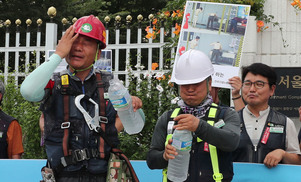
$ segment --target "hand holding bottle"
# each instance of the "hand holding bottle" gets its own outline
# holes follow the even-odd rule
[[[200,120],[194,116],[190,114],[181,114],[174,118],[175,121],[178,121],[178,124],[174,126],[174,129],[183,130],[188,130],[194,132],[198,127]]]
[[[135,112],[139,109],[142,108],[142,103],[141,99],[135,96],[131,96],[132,100],[133,111]]]
[[[163,154],[163,158],[167,161],[170,159],[174,159],[177,154],[178,156],[178,154],[175,147],[172,146],[172,139],[169,139],[167,145],[166,144],[165,149]]]
[[[109,95],[109,98],[119,117],[122,123],[125,130],[128,134],[134,134],[138,133],[143,129],[145,120],[145,117],[143,112],[142,109],[137,109],[142,107],[142,102],[139,98],[131,96],[128,91],[123,85],[118,78],[113,78],[115,79],[110,80],[110,86],[108,91]]]
[[[168,160],[168,167],[167,176],[169,180],[174,181],[185,181],[187,178],[190,156],[190,152],[192,144],[192,135],[191,131],[185,130],[174,130],[174,132],[172,138],[172,145],[176,150],[177,154],[174,159]]]

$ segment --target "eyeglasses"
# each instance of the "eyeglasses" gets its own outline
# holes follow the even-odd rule
[[[244,81],[243,83],[243,87],[245,88],[249,88],[253,85],[251,84],[254,84],[255,88],[260,89],[264,87],[266,83],[267,85],[268,83],[269,82],[257,81],[253,82],[249,81]]]

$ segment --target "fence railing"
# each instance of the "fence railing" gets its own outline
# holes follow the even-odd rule
[[[0,48],[0,75],[4,76],[5,83],[7,80],[8,76],[13,76],[17,82],[21,82],[24,78],[31,71],[45,61],[46,57],[46,53],[50,50],[55,50],[58,41],[65,31],[60,32],[58,30],[59,25],[50,22],[46,24],[44,31],[41,27],[42,22],[38,20],[37,22],[38,26],[37,30],[30,30],[29,27],[25,33],[20,32],[21,23],[20,19],[16,21],[16,32],[11,33],[9,30],[12,25],[8,19],[4,24],[6,29],[5,35],[0,35],[0,41],[5,41],[5,43],[0,42],[0,45],[5,45]],[[106,49],[112,50],[112,55],[113,73],[118,76],[123,75],[123,79],[126,81],[126,85],[128,85],[128,74],[127,65],[132,65],[133,73],[137,73],[142,74],[152,69],[152,63],[156,62],[159,66],[158,70],[165,72],[170,70],[164,68],[164,48],[166,36],[164,33],[165,28],[161,26],[159,35],[160,39],[155,42],[152,38],[146,39],[144,29],[140,26],[136,27],[132,26],[127,26],[124,32],[119,27],[117,21],[113,30],[107,27],[106,33],[107,47]],[[168,36],[173,37],[176,35],[172,32],[176,29],[172,27]],[[131,41],[133,37],[132,31],[138,32],[135,39],[135,42]],[[174,48],[172,48],[169,55],[171,59],[174,54]],[[125,43],[120,42],[121,36],[125,37]],[[30,27],[31,21],[26,21],[26,26]],[[110,43],[111,39],[116,41],[114,43]],[[20,40],[24,40],[23,36],[25,36],[25,43]],[[63,24],[61,25],[65,27],[67,25]],[[151,27],[149,31],[153,31]],[[139,21],[142,21],[141,16]],[[152,19],[150,19],[150,25]],[[14,39],[16,41],[12,43]]]

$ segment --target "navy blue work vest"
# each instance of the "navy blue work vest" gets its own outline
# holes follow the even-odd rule
[[[233,152],[233,156],[234,162],[244,162],[259,163],[263,163],[264,160],[266,155],[270,152],[276,149],[281,149],[285,150],[286,136],[286,124],[287,120],[286,116],[282,114],[271,109],[270,108],[269,116],[268,114],[267,120],[263,129],[260,139],[256,148],[254,147],[250,138],[246,130],[246,129],[243,118],[243,110],[238,111],[241,121],[241,131],[239,147]],[[274,127],[283,128],[283,132],[282,133],[270,132],[269,136],[265,145],[261,141],[267,128],[271,128],[269,127]]]
[[[16,119],[8,115],[1,110],[0,111],[0,143],[0,159],[7,159],[8,157],[7,146],[8,148],[7,138],[7,134],[8,128],[11,122],[12,121]]]

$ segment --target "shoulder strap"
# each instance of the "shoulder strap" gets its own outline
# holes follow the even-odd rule
[[[176,122],[172,119],[179,115],[180,111],[181,113],[181,108],[176,108],[172,111],[169,111],[168,115],[170,115],[169,118],[167,126],[167,133],[166,137],[165,146],[169,143],[168,142],[170,138],[171,140],[172,136],[174,130],[173,127]],[[168,181],[167,178],[167,168],[164,168],[162,171],[163,178],[162,179],[163,182],[167,182]]]
[[[209,148],[211,160],[213,171],[213,179],[217,182],[222,182],[220,181],[224,178],[223,177],[222,173],[220,173],[218,159],[217,151],[216,147],[210,144],[209,143]],[[216,122],[219,118],[220,117],[216,117],[220,114],[217,112],[219,109],[219,107],[215,104],[213,103],[210,108],[209,110],[207,123],[211,125],[212,126],[214,126]]]
[[[173,127],[176,123],[177,124],[173,119],[178,116],[181,110],[180,108],[177,108],[172,111],[168,121],[167,130],[167,134],[172,134],[173,132]]]
[[[106,102],[104,96],[104,82],[102,81],[102,77],[101,73],[96,73],[97,83],[97,87],[99,94],[99,105],[100,103],[99,116],[101,117],[100,119],[106,118]],[[99,140],[100,140],[99,147],[100,157],[103,158],[105,157],[104,146],[104,137],[100,137]],[[106,126],[105,122],[99,122],[101,123],[100,126],[103,132],[104,134],[105,132]]]
[[[173,120],[176,116],[178,116],[181,111],[181,108],[177,108],[172,111],[168,111],[172,114],[170,114],[167,126],[167,133],[165,145],[167,145],[168,141],[168,140],[172,138],[173,131],[174,131],[173,127],[176,123],[177,125],[177,122]]]
[[[67,95],[67,91],[69,87],[69,75],[65,74],[63,75],[61,75],[61,84],[62,88],[61,92],[63,95],[63,97],[64,121],[61,125],[61,127],[64,131],[63,140],[62,144],[64,156],[68,156],[69,154],[69,129],[70,125],[69,118],[69,95]]]
[[[221,181],[223,178],[223,176],[221,172],[220,174],[219,167],[217,151],[216,147],[210,144],[209,145],[209,149],[212,166],[213,172],[213,179],[217,182],[221,182]],[[222,127],[224,123],[219,124],[220,114],[220,109],[217,104],[213,103],[212,103],[209,110],[206,115],[205,117],[207,121],[207,123],[211,125],[212,126],[219,127]],[[199,138],[197,138],[197,142],[201,142],[203,141]],[[205,141],[204,146],[208,146],[208,143],[206,142]],[[221,114],[224,115],[224,114],[225,113]],[[218,126],[217,125],[217,124],[220,125]]]

